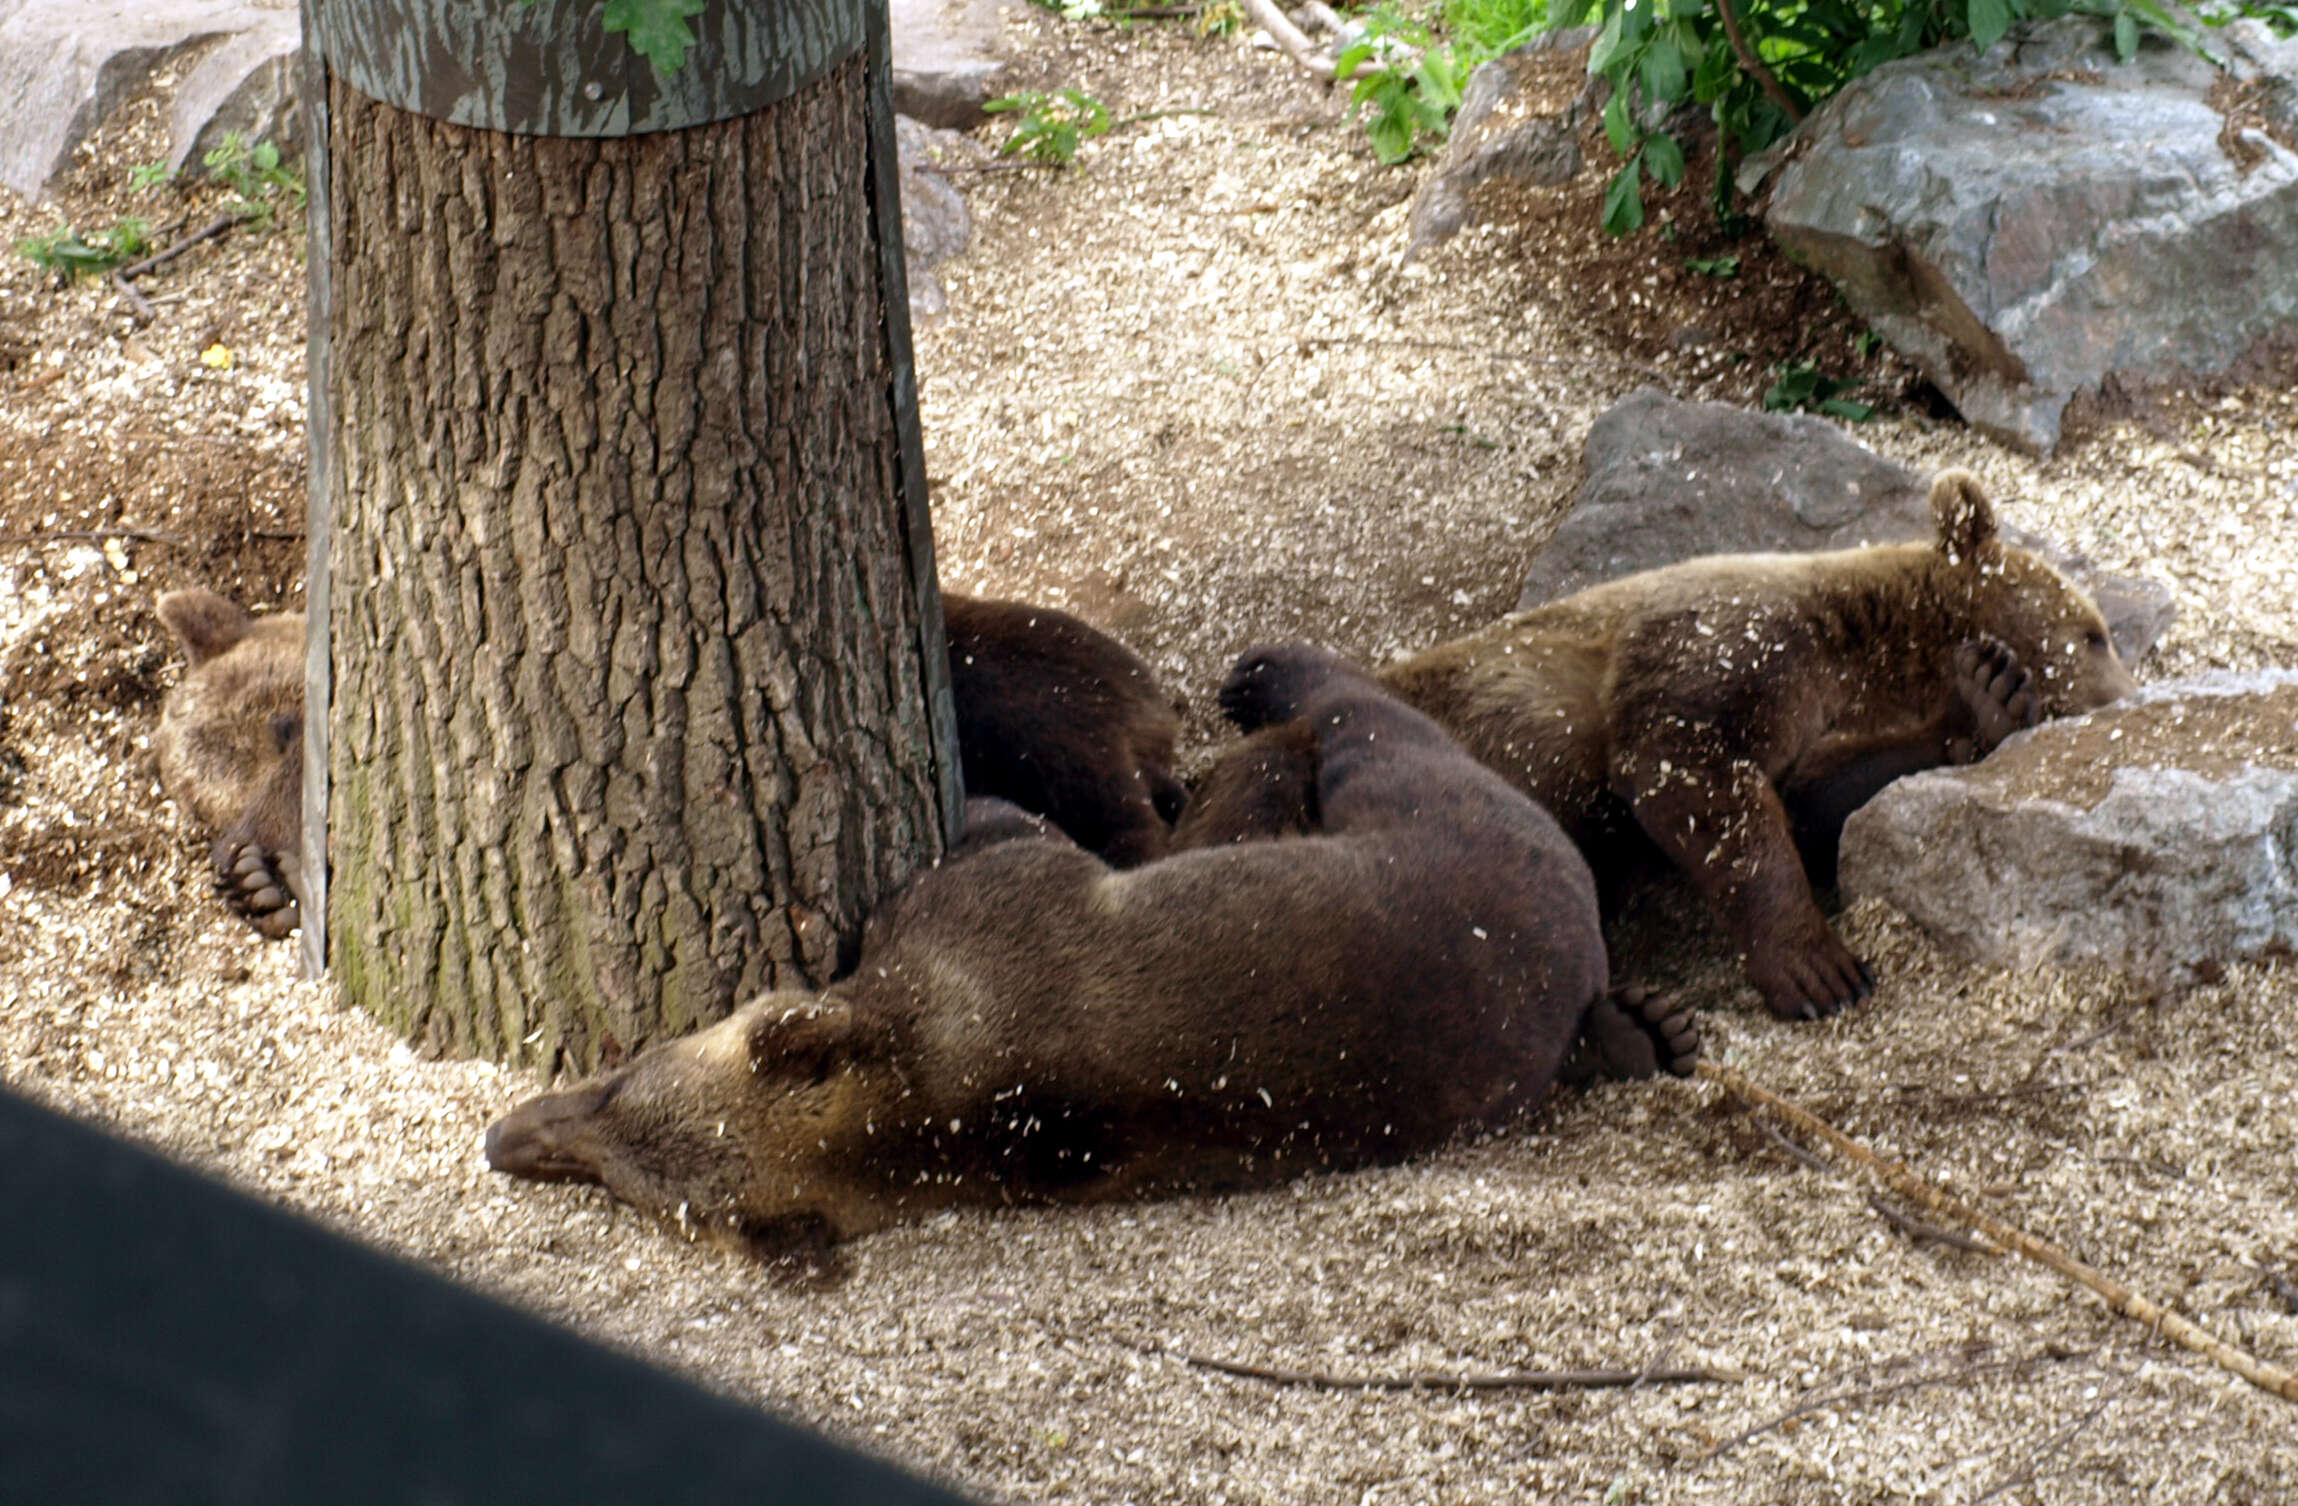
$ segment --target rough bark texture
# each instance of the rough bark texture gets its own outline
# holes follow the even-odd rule
[[[902,511],[867,171],[866,62],[858,57],[766,112],[691,130],[607,140],[522,137],[445,125],[331,86],[334,466],[330,954],[346,994],[429,1048],[586,1068],[708,1019],[761,987],[823,982],[870,904],[939,848],[935,771],[921,683],[920,625]]]

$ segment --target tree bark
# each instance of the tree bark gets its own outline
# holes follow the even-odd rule
[[[870,163],[866,53],[763,111],[710,125],[609,140],[524,136],[454,126],[369,100],[336,80],[329,88],[332,402],[328,950],[345,995],[427,1048],[587,1069],[713,1018],[763,987],[819,985],[850,950],[867,908],[941,848],[941,804],[921,642],[939,642],[939,608],[905,513]]]

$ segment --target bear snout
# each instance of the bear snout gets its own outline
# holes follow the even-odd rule
[[[596,1092],[563,1092],[532,1099],[488,1127],[484,1139],[484,1152],[491,1169],[529,1180],[597,1183],[603,1180],[594,1158],[582,1147],[600,1099]]]

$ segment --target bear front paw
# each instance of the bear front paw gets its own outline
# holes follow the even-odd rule
[[[1699,1032],[1691,1005],[1678,995],[1656,991],[1638,983],[1617,987],[1592,1005],[1580,1038],[1561,1073],[1563,1080],[1576,1085],[1600,1078],[1631,1080],[1651,1077],[1663,1071],[1680,1078],[1692,1075],[1700,1054]]]
[[[1992,635],[1985,634],[1959,644],[1954,659],[1956,688],[1967,723],[1967,735],[1950,739],[1949,752],[1953,761],[1967,764],[1985,756],[2014,732],[2038,725],[2042,719],[2042,702],[2032,676],[2010,647]]]
[[[283,939],[300,926],[300,912],[295,883],[296,861],[250,841],[227,838],[217,843],[212,854],[214,887],[222,902],[266,939]]]
[[[1803,944],[1777,944],[1750,954],[1746,974],[1777,1018],[1793,1020],[1817,1020],[1839,1012],[1870,995],[1875,977],[1865,963],[1856,957],[1829,931]]]

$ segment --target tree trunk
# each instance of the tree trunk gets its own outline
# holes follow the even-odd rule
[[[332,446],[324,482],[333,513],[326,593],[332,660],[327,948],[345,995],[428,1048],[588,1069],[709,1019],[765,987],[819,985],[854,944],[865,910],[941,849],[944,793],[928,713],[927,651],[942,644],[927,539],[907,527],[892,372],[906,363],[906,323],[889,327],[871,169],[870,57],[863,53],[765,110],[709,125],[606,140],[516,135],[453,125],[373,101],[334,79],[327,98]]]

